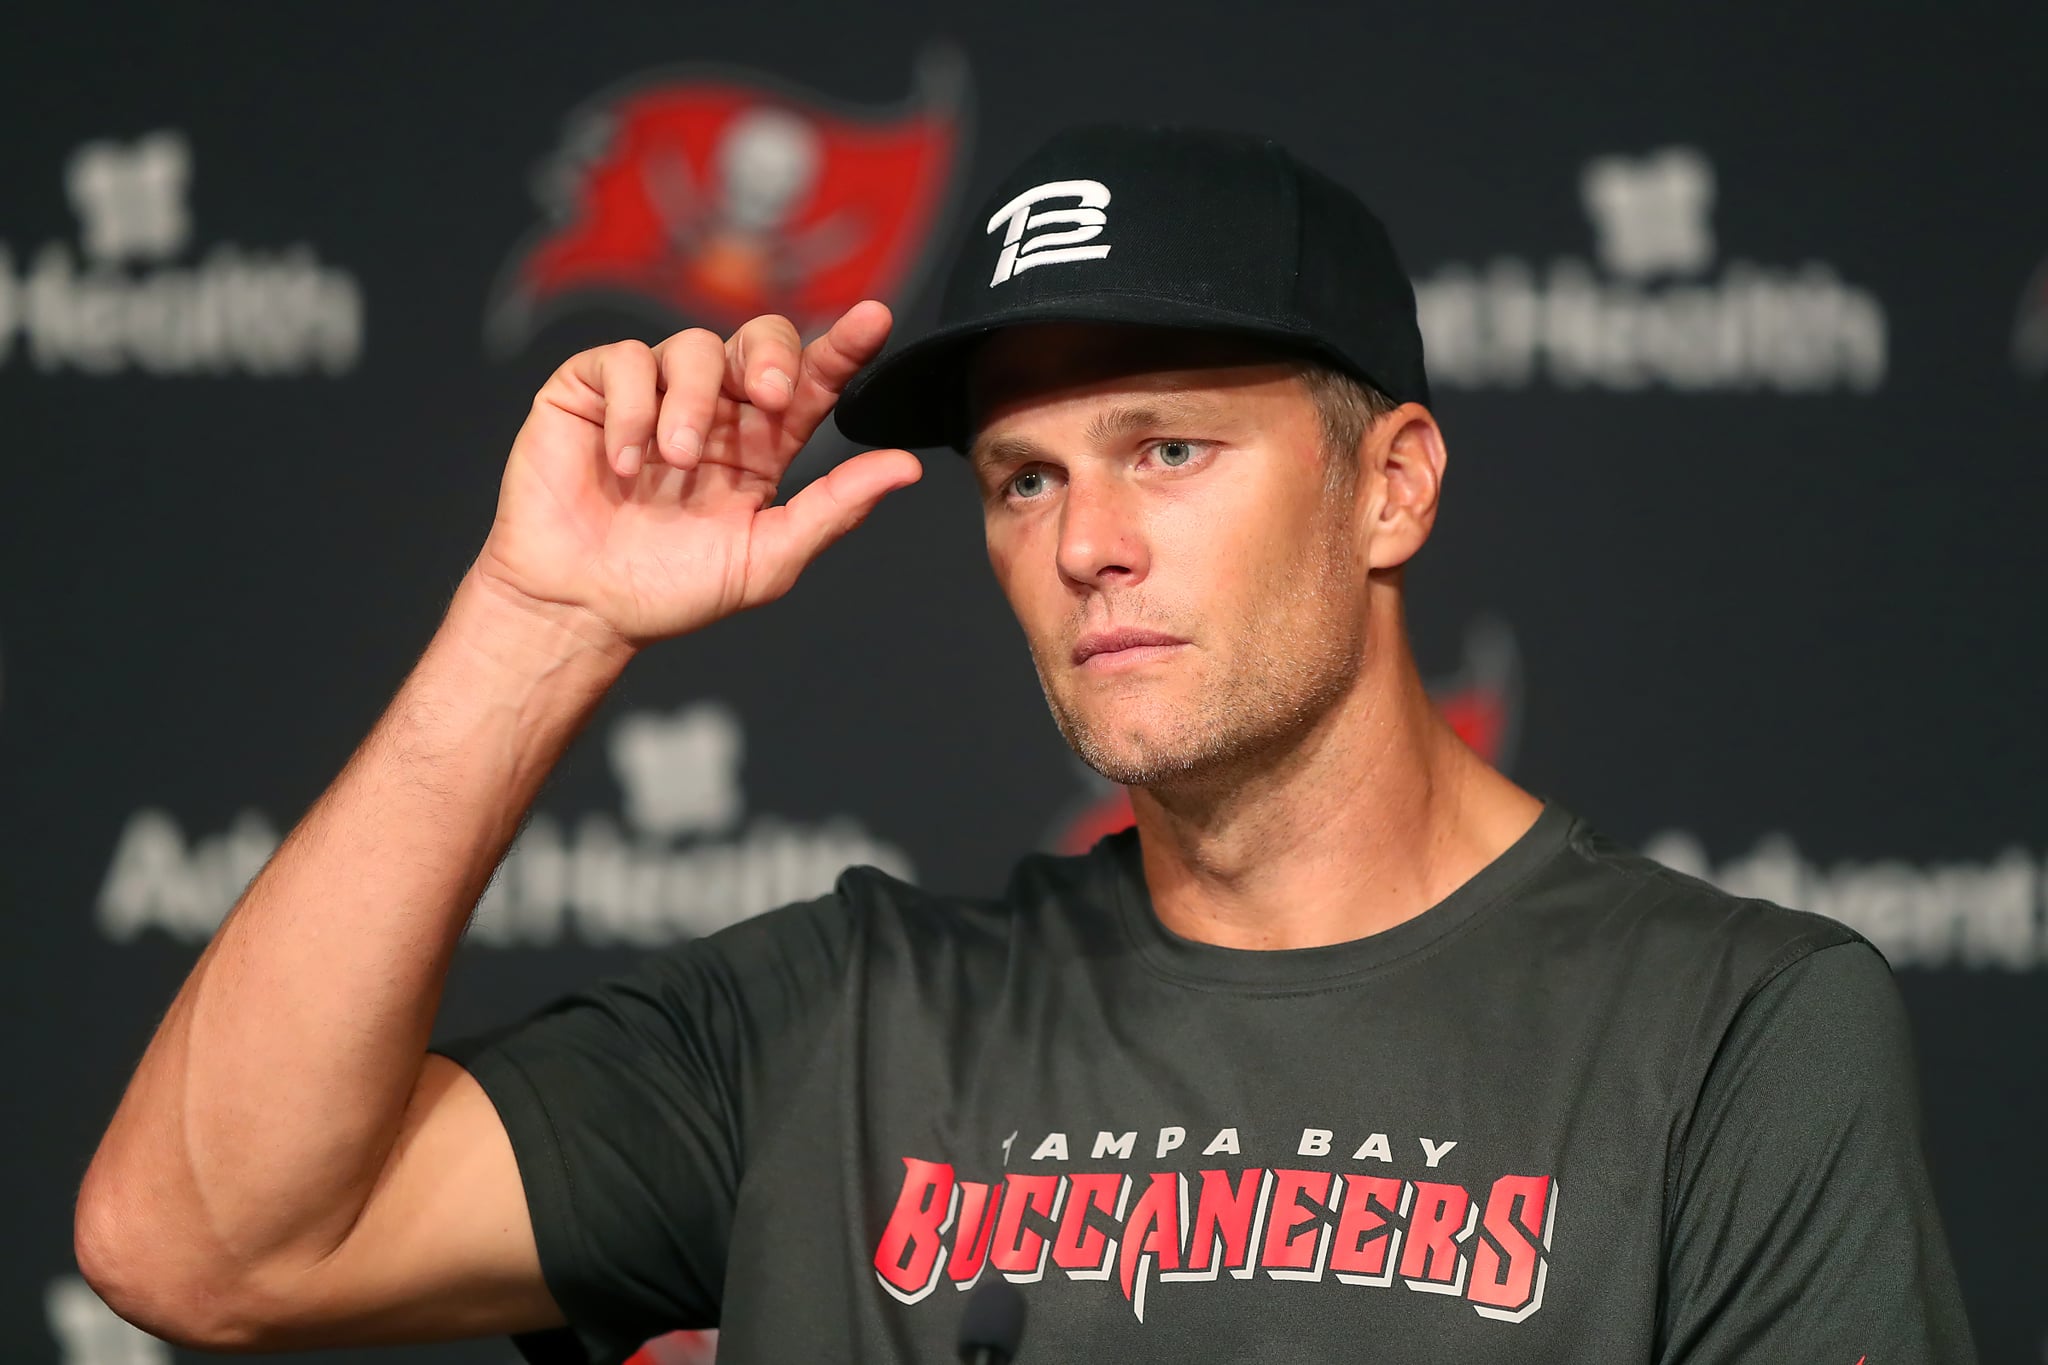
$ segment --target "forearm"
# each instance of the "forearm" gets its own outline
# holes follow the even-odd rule
[[[81,1231],[191,1262],[195,1276],[268,1261],[318,1260],[344,1238],[382,1168],[420,1069],[451,956],[473,906],[546,775],[625,662],[625,649],[566,615],[552,622],[515,607],[473,574],[458,590],[442,628],[374,730],[240,899],[189,976],[144,1055],[95,1158],[81,1196]]]

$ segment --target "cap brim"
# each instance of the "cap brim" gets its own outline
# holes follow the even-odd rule
[[[950,447],[965,452],[972,439],[968,394],[969,368],[978,345],[993,332],[1020,325],[1055,322],[1099,322],[1213,331],[1262,338],[1323,355],[1348,370],[1350,363],[1311,335],[1306,327],[1180,301],[1146,296],[1106,294],[1068,296],[1040,301],[987,317],[941,327],[878,358],[849,381],[836,406],[835,423],[847,439],[872,447]]]

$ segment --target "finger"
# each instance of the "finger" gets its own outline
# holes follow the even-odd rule
[[[919,481],[923,469],[916,457],[903,450],[878,450],[859,455],[840,464],[798,492],[786,504],[764,510],[756,516],[748,570],[749,605],[779,598],[822,551],[862,522],[886,494]]]
[[[748,402],[765,412],[779,413],[789,405],[801,362],[801,339],[792,321],[780,315],[763,315],[744,324],[726,346],[725,394],[737,400]]]
[[[868,299],[847,310],[826,333],[804,350],[795,392],[784,417],[784,432],[800,443],[807,440],[829,412],[854,374],[881,352],[893,324],[892,314],[885,304]]]
[[[603,401],[604,450],[607,464],[622,477],[630,478],[637,474],[652,442],[657,406],[655,359],[650,348],[640,341],[623,341],[597,349],[593,384]]]
[[[655,348],[665,392],[660,404],[658,452],[661,460],[684,471],[695,467],[708,437],[719,399],[725,360],[725,343],[715,332],[696,327],[670,337]]]

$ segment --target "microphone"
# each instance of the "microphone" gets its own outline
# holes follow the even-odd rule
[[[1010,1365],[1018,1350],[1025,1326],[1026,1305],[1021,1293],[999,1274],[984,1279],[970,1294],[962,1315],[957,1352],[961,1365]]]

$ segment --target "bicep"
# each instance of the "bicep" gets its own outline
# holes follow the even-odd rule
[[[557,1326],[565,1320],[543,1280],[532,1221],[508,1131],[484,1090],[468,1072],[447,1057],[429,1054],[390,1155],[357,1222],[331,1255],[266,1290],[279,1309],[269,1315],[279,1339],[263,1342],[267,1349],[386,1344],[519,1333]]]
[[[563,1359],[622,1358],[652,1335],[716,1324],[743,1155],[742,1131],[750,1094],[807,1048],[844,942],[844,910],[824,904],[789,908],[645,959],[628,972],[566,995],[507,1030],[435,1045],[398,1141],[355,1229],[317,1271],[301,1317],[310,1327],[304,1342],[377,1342],[533,1332],[566,1325],[545,1347]]]

